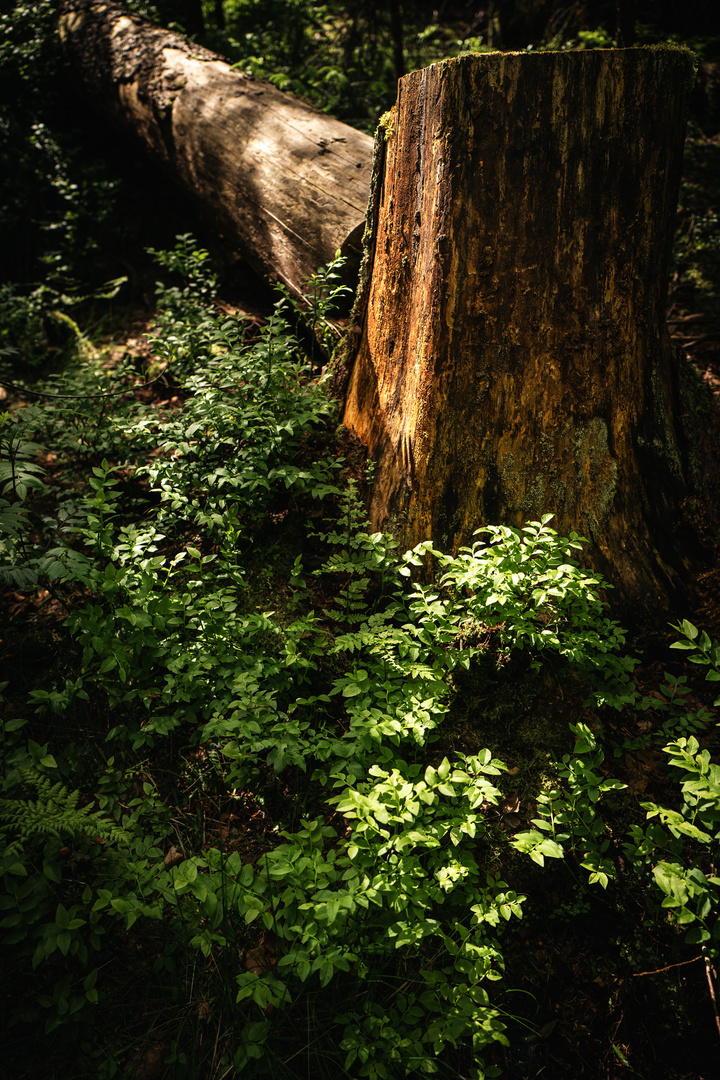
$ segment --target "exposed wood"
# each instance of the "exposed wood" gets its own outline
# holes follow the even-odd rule
[[[58,26],[66,55],[96,105],[131,131],[213,218],[220,229],[268,280],[281,281],[298,294],[304,280],[340,250],[358,263],[371,171],[373,139],[267,84],[235,71],[221,58],[173,33],[156,27],[117,4],[85,0],[63,0]]]
[[[672,533],[688,481],[679,422],[679,367],[664,321],[668,259],[682,162],[685,102],[692,79],[692,62],[683,51],[636,49],[538,54],[489,54],[446,61],[404,77],[373,180],[374,224],[347,362],[344,422],[365,443],[378,466],[369,504],[375,527],[391,527],[407,544],[430,538],[447,550],[469,541],[475,529],[487,523],[518,524],[550,511],[560,532],[576,531],[592,540],[590,559],[614,580],[626,602],[656,604],[681,584],[683,559]]]

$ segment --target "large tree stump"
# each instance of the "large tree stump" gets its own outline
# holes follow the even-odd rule
[[[592,540],[590,559],[617,583],[626,599],[642,597],[652,603],[677,585],[677,554],[669,537],[685,487],[681,436],[678,430],[678,366],[664,322],[668,263],[682,160],[686,93],[692,80],[692,62],[682,50],[634,49],[574,53],[486,54],[445,61],[401,79],[396,107],[378,136],[387,140],[373,179],[374,201],[363,286],[347,356],[344,422],[365,444],[378,466],[369,502],[374,525],[393,528],[407,544],[430,538],[447,550],[467,542],[483,523],[519,524],[550,511],[560,532],[576,531]]]
[[[304,280],[341,250],[351,262],[359,263],[373,152],[372,139],[270,85],[236,71],[220,57],[173,33],[152,25],[116,3],[99,0],[62,0],[59,29],[66,56],[97,107],[128,129],[194,199],[226,237],[267,280],[281,281],[298,295]]]

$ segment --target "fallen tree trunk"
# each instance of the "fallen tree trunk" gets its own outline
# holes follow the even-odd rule
[[[377,466],[369,505],[374,526],[393,529],[407,545],[429,538],[448,551],[470,541],[474,530],[487,523],[519,524],[549,511],[562,534],[576,531],[592,540],[590,559],[616,582],[625,601],[655,604],[681,585],[683,559],[672,533],[687,482],[679,420],[679,368],[664,322],[668,260],[682,163],[685,100],[692,78],[692,61],[678,49],[630,49],[575,53],[489,54],[449,60],[403,77],[373,181],[373,227],[345,370],[344,422],[364,443]]]
[[[358,264],[368,195],[373,146],[371,138],[331,118],[272,86],[233,70],[223,59],[176,34],[152,25],[116,3],[93,0],[63,0],[58,26],[66,57],[96,104],[131,132],[155,158],[168,166],[173,176],[266,279],[282,282],[298,295],[304,280],[341,250],[351,263]]]

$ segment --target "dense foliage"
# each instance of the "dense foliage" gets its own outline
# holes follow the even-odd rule
[[[126,369],[100,399],[87,390],[88,363],[51,387],[57,398],[4,419],[2,490],[3,575],[15,591],[43,587],[58,616],[50,635],[55,662],[44,665],[21,712],[16,694],[3,717],[0,930],[9,955],[4,1008],[10,1033],[40,1024],[54,1034],[58,1077],[81,1046],[77,1075],[112,1076],[132,1066],[131,1008],[116,980],[131,979],[158,1031],[150,1045],[178,1076],[265,1075],[399,1076],[434,1072],[490,1077],[512,1060],[513,986],[505,987],[506,952],[517,949],[515,923],[543,919],[547,890],[575,893],[575,917],[598,905],[622,919],[628,889],[654,927],[655,949],[672,950],[674,935],[716,957],[720,940],[720,881],[712,866],[720,834],[720,775],[712,756],[718,732],[714,714],[686,702],[686,676],[670,675],[654,697],[636,685],[623,629],[606,614],[602,580],[578,566],[581,538],[560,539],[544,519],[520,530],[489,527],[475,545],[450,557],[426,545],[402,554],[388,537],[368,532],[358,493],[332,432],[332,410],[295,337],[285,299],[258,333],[214,307],[206,255],[186,236],[158,258],[184,280],[161,288],[154,349],[179,386],[165,410],[135,401]],[[575,716],[566,736],[556,723],[543,760],[522,761],[511,711],[541,713],[553,681]],[[676,782],[667,801],[638,802],[622,774],[624,758],[642,748],[664,754]],[[719,646],[686,621],[679,646],[720,680]],[[332,267],[309,292],[322,296],[334,290]],[[417,578],[421,564],[436,566],[433,585]],[[559,882],[550,865],[561,860],[568,877]],[[642,736],[623,734],[642,715]],[[117,1022],[93,1023],[110,1009]],[[480,713],[467,723],[468,700]]]
[[[91,126],[62,65],[50,1],[4,4],[0,25],[0,375],[26,388],[0,419],[0,570],[4,679],[0,726],[0,937],[3,944],[2,1071],[11,1077],[450,1076],[622,1075],[709,1074],[713,1018],[706,980],[720,949],[720,778],[713,684],[720,676],[719,645],[686,619],[674,628],[675,650],[653,667],[636,661],[604,602],[609,584],[581,568],[583,538],[555,536],[548,518],[518,530],[490,528],[454,557],[425,545],[406,553],[364,521],[365,469],[335,427],[333,408],[287,299],[280,299],[261,326],[219,302],[208,254],[185,234],[172,246],[172,200],[159,181]],[[133,1],[135,11],[180,27],[249,70],[370,131],[394,99],[397,74],[446,56],[489,48],[589,48],[620,40],[689,42],[701,62],[672,282],[677,320],[717,314],[718,223],[716,182],[718,37],[704,5],[637,4],[610,3],[500,2],[476,14],[464,5],[317,3],[300,0]],[[148,367],[106,342],[147,289],[150,255],[160,267]],[[329,347],[336,266],[308,284],[315,348]]]

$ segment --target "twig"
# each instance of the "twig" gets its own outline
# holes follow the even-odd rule
[[[707,333],[692,337],[686,337],[674,331],[671,335],[673,340],[681,344],[684,348],[689,348],[704,341],[715,340],[719,338],[720,334],[714,333]]]
[[[693,963],[702,958],[701,954],[689,960],[669,965],[665,967],[651,971],[649,971],[638,973],[633,973],[633,977],[638,977],[662,973],[677,967]]]
[[[710,322],[714,321],[714,316],[701,313],[694,314],[689,314],[684,316],[668,317],[666,321],[669,325],[686,324],[690,322]]]
[[[188,858],[184,843],[181,837],[180,833],[178,829],[178,824],[182,824],[182,822],[176,823],[176,819],[170,819],[184,857]]]
[[[72,394],[63,394],[34,390],[6,380],[0,380],[0,386],[38,397],[54,399],[83,399],[87,400],[110,397],[121,397],[129,393],[149,388],[165,377],[165,368],[155,378],[149,381],[131,386],[118,388],[107,392]],[[169,386],[168,379],[164,379],[165,385]]]
[[[712,970],[712,965],[705,946],[703,944],[702,952],[705,968],[705,972],[709,991],[713,1006],[715,1021],[719,1037],[720,1035],[720,1014],[718,1010],[718,1004],[714,984]]]

